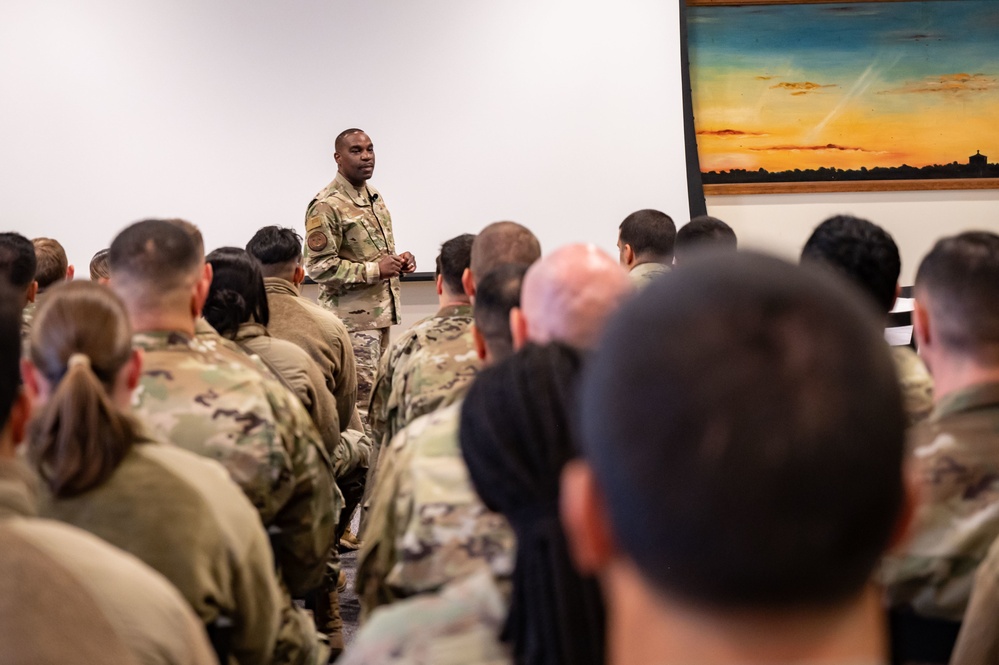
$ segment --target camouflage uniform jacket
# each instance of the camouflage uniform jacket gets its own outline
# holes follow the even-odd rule
[[[22,357],[28,357],[30,349],[29,345],[34,316],[37,310],[38,302],[29,302],[22,311],[21,339],[22,347]]]
[[[342,497],[334,482],[332,464],[307,411],[289,390],[249,368],[242,357],[221,348],[212,348],[179,332],[145,332],[134,335],[133,345],[144,351],[143,375],[133,397],[133,412],[154,437],[221,462],[255,507],[269,533],[280,572],[293,595],[299,595],[318,586],[330,553],[334,530],[342,504]]]
[[[350,332],[386,328],[401,322],[399,277],[382,280],[377,262],[382,256],[396,253],[390,215],[384,202],[377,190],[367,186],[359,191],[338,172],[335,179],[310,202],[306,215],[306,235],[305,266],[308,275],[320,285],[319,303],[337,312]]]
[[[512,574],[515,551],[515,536],[505,518],[486,509],[473,487],[461,453],[458,436],[461,402],[415,420],[395,437],[383,456],[376,473],[372,504],[359,561],[356,587],[365,615],[376,607],[412,595],[435,591],[446,584],[487,567],[502,581]]]
[[[392,606],[378,609],[363,627],[339,662],[344,665],[505,665],[514,663],[508,648],[499,638],[505,622],[508,609],[508,600],[491,575],[483,571],[444,587],[440,593],[408,599]]]
[[[269,277],[264,280],[270,314],[267,331],[274,337],[292,342],[306,351],[323,373],[328,390],[335,398],[341,431],[345,430],[352,417],[356,401],[357,385],[355,357],[347,329],[336,315],[300,295],[298,290],[292,283],[280,278]]]
[[[979,566],[975,578],[971,596],[949,664],[954,665],[979,665],[999,662],[999,633],[996,629],[996,618],[999,614],[999,538],[991,547],[986,557]]]
[[[925,420],[933,410],[933,380],[925,365],[916,353],[908,346],[891,347],[891,352],[902,390],[907,417],[910,426]]]
[[[636,289],[640,289],[646,286],[660,276],[669,273],[671,269],[670,266],[656,262],[650,262],[637,265],[629,271],[628,275],[633,284]]]
[[[883,572],[891,606],[909,606],[919,615],[961,622],[966,609],[976,570],[999,533],[999,382],[970,387],[951,394],[940,400],[929,419],[914,429],[912,453],[922,488],[922,500],[915,516],[912,537],[904,549],[887,558]]]
[[[471,331],[473,320],[471,305],[453,305],[442,308],[434,315],[415,324],[395,342],[383,357],[372,393],[369,420],[376,448],[385,445],[410,422],[451,403],[462,396],[481,366]]]

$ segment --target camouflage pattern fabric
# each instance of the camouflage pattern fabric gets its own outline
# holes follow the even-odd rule
[[[223,349],[213,349],[179,332],[147,332],[134,335],[133,344],[144,352],[143,376],[132,400],[135,414],[153,436],[221,462],[255,507],[269,533],[280,573],[292,594],[297,596],[318,586],[329,556],[343,498],[334,483],[332,464],[304,407],[286,388],[247,367],[244,359]]]
[[[459,402],[414,421],[400,432],[384,452],[376,476],[372,505],[360,555],[356,587],[365,616],[377,607],[411,595],[435,591],[444,585],[487,567],[501,580],[511,576],[515,554],[515,536],[505,518],[486,509],[473,487],[460,450],[458,435],[461,403]]]
[[[984,561],[979,565],[973,585],[973,590],[950,661],[948,665],[979,665],[999,662],[999,633],[996,629],[996,618],[999,614],[999,538],[991,547]]]
[[[368,414],[369,403],[382,357],[387,349],[389,338],[389,329],[384,329],[356,331],[350,333],[350,339],[354,353],[357,376],[357,406],[366,427],[366,432],[371,435]]]
[[[393,344],[382,360],[372,393],[368,419],[376,451],[386,444],[410,422],[451,403],[460,398],[481,367],[471,330],[473,317],[471,305],[451,305],[443,308],[434,315],[417,323]]]
[[[628,273],[629,278],[637,290],[646,286],[659,277],[670,272],[671,268],[667,265],[655,262],[650,262],[637,265]]]
[[[918,615],[961,622],[967,606],[976,571],[999,532],[999,383],[988,383],[958,391],[940,400],[929,419],[914,429],[912,454],[922,491],[922,500],[915,516],[912,538],[903,550],[887,558],[882,572],[891,607],[910,607]]]
[[[905,346],[891,347],[891,353],[901,385],[907,415],[910,426],[923,421],[929,416],[933,408],[933,380],[925,365],[916,353],[909,347]]]
[[[508,648],[499,638],[505,622],[508,609],[508,600],[489,572],[480,572],[444,588],[441,593],[414,598],[377,610],[363,627],[339,663],[343,665],[468,665],[508,665],[514,663]]]
[[[401,322],[399,278],[382,279],[377,263],[382,256],[395,253],[391,219],[384,200],[376,190],[368,186],[358,190],[339,173],[335,179],[310,202],[306,215],[305,269],[310,278],[320,285],[319,303],[336,312],[350,332],[387,328]]]

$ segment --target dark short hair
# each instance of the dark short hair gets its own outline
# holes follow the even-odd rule
[[[36,260],[35,280],[38,284],[39,290],[43,290],[55,283],[65,280],[68,268],[68,259],[64,248],[57,240],[49,238],[36,238],[32,240],[35,252]]]
[[[509,322],[510,312],[514,307],[519,307],[523,280],[529,266],[524,264],[505,264],[488,273],[480,280],[476,290],[474,306],[474,324],[484,339],[490,354],[494,360],[502,360],[513,353],[513,340]]]
[[[689,222],[677,230],[675,246],[675,255],[679,257],[687,256],[693,251],[698,251],[704,249],[737,249],[737,238],[733,229],[723,221],[714,217],[705,215],[692,218]]]
[[[10,285],[19,290],[26,289],[34,280],[37,265],[35,251],[32,242],[25,237],[15,232],[0,233],[0,276]]]
[[[991,363],[999,362],[999,235],[988,232],[968,232],[939,240],[922,261],[918,269],[915,282],[915,297],[929,308],[937,338],[948,348]]]
[[[476,236],[472,234],[462,234],[443,243],[439,254],[436,260],[436,274],[443,277],[444,283],[451,292],[459,294],[463,293],[462,278],[463,274],[470,264],[471,249]]]
[[[653,209],[643,209],[628,215],[619,226],[619,236],[620,242],[630,245],[636,256],[644,258],[663,260],[672,258],[677,233],[675,223],[669,215]]]
[[[213,278],[208,297],[203,309],[203,316],[220,334],[231,339],[235,337],[240,325],[249,322],[256,322],[266,327],[269,322],[269,310],[263,278],[258,261],[242,249],[235,247],[222,247],[211,252],[205,259],[212,266]]]
[[[510,221],[500,221],[486,226],[476,237],[471,254],[470,267],[477,285],[479,280],[498,266],[505,264],[532,264],[541,257],[541,247],[537,238],[530,230],[518,223]]]
[[[246,246],[246,251],[255,258],[264,266],[281,265],[300,260],[302,256],[302,239],[293,229],[274,226],[265,226],[257,231]]]
[[[202,255],[190,234],[171,220],[150,219],[137,222],[127,227],[115,237],[109,249],[109,264],[112,275],[120,274],[126,276],[128,281],[151,285],[157,285],[164,289],[175,288],[201,265]]]
[[[580,429],[586,455],[603,492],[618,546],[658,592],[703,606],[736,609],[779,609],[838,602],[854,596],[866,585],[897,524],[903,500],[902,458],[906,423],[899,386],[877,314],[842,279],[807,266],[798,267],[764,255],[739,253],[696,257],[686,267],[639,293],[611,322],[586,372],[582,394]]]
[[[339,134],[337,136],[334,143],[335,150],[338,151],[341,149],[344,139],[348,136],[352,134],[359,133],[367,133],[363,130],[358,128],[349,128],[344,130]]]
[[[95,281],[99,279],[107,279],[110,277],[109,266],[109,250],[106,248],[95,253],[91,260],[89,267],[91,280]]]
[[[15,292],[14,287],[0,279],[0,429],[6,426],[21,383],[20,369],[19,365],[22,348],[20,334],[22,321],[21,302],[24,296]]]
[[[840,215],[827,219],[816,228],[804,245],[801,256],[802,262],[813,261],[830,267],[841,272],[872,297],[882,312],[889,312],[894,305],[901,264],[898,248],[892,237],[881,227],[867,220],[847,215]]]

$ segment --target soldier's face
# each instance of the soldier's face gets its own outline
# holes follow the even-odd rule
[[[368,135],[362,132],[358,132],[346,136],[343,140],[343,145],[334,155],[340,171],[346,179],[356,186],[359,186],[372,177],[375,163],[375,155],[372,142]]]

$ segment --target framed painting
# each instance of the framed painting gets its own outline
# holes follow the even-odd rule
[[[999,187],[999,35],[999,0],[687,0],[688,44],[696,137],[705,194],[724,194],[942,189],[989,189]]]

